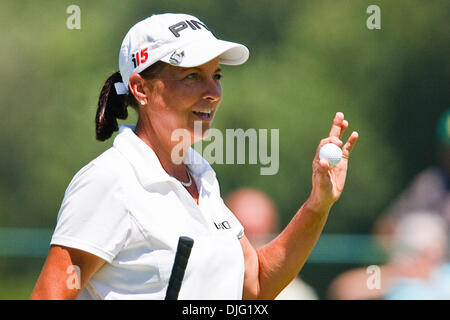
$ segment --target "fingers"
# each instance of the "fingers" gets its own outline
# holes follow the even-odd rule
[[[342,139],[344,133],[348,126],[349,125],[347,120],[343,120],[341,128],[341,132],[339,138]]]
[[[345,130],[348,126],[348,122],[344,119],[344,114],[341,112],[337,112],[333,120],[333,122],[329,135],[330,137],[334,137],[341,138]]]
[[[352,151],[359,137],[358,133],[355,130],[350,136],[345,144],[342,149],[342,152],[343,158],[349,158],[350,154]]]
[[[337,112],[333,120],[333,123],[330,132],[329,137],[336,137],[341,139],[345,131],[348,127],[348,121],[344,119],[344,114],[341,112]],[[358,133],[354,131],[350,136],[345,144],[342,148],[343,152],[343,157],[348,158],[358,139]]]
[[[333,143],[339,146],[339,147],[342,146],[343,142],[338,138],[333,136],[334,137],[328,137],[321,140],[316,150],[316,157],[318,157],[320,149],[322,146],[328,143]]]
[[[337,112],[333,120],[333,123],[330,132],[329,137],[321,140],[316,151],[316,157],[318,160],[318,155],[321,147],[328,143],[334,143],[340,147],[343,143],[341,140],[343,135],[349,124],[347,120],[344,119],[344,114],[341,112]],[[342,148],[342,157],[348,159],[359,137],[358,133],[354,130]],[[323,166],[321,162],[321,167],[324,168],[324,164]]]

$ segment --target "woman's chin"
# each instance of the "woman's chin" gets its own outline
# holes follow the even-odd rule
[[[195,143],[202,140],[209,138],[210,132],[210,126],[208,125],[207,127],[204,125],[201,131],[194,132],[193,137],[193,143]]]

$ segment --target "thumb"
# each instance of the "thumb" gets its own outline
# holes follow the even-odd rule
[[[319,171],[324,172],[322,173],[328,172],[328,171],[330,167],[330,166],[327,160],[321,159],[319,159]]]
[[[329,179],[329,169],[330,167],[328,161],[321,159],[318,160],[316,167],[316,175],[315,173],[316,178],[316,182],[320,184],[318,185],[323,185],[323,183],[327,183]]]

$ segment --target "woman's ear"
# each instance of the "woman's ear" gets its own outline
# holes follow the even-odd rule
[[[136,73],[134,73],[130,76],[129,81],[129,89],[130,91],[138,102],[139,104],[143,105],[147,104],[148,100],[147,94],[145,89],[146,83],[144,78],[140,75]]]

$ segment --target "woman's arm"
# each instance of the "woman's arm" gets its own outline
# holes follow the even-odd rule
[[[49,253],[31,296],[32,300],[65,300],[76,299],[86,284],[92,276],[105,262],[103,259],[84,251],[61,246],[51,246]],[[79,278],[75,271],[78,267],[80,271]]]
[[[292,280],[300,271],[310,254],[322,231],[327,219],[329,211],[334,202],[338,200],[344,187],[347,170],[348,157],[358,138],[358,134],[353,132],[343,147],[343,158],[339,164],[331,168],[326,161],[321,161],[318,155],[320,148],[327,143],[334,143],[342,146],[340,139],[348,125],[343,114],[339,112],[335,115],[329,137],[322,140],[317,149],[313,163],[312,190],[308,199],[298,211],[285,229],[271,242],[256,251],[245,236],[240,240],[244,255],[245,263],[245,270],[243,299],[274,299]]]

